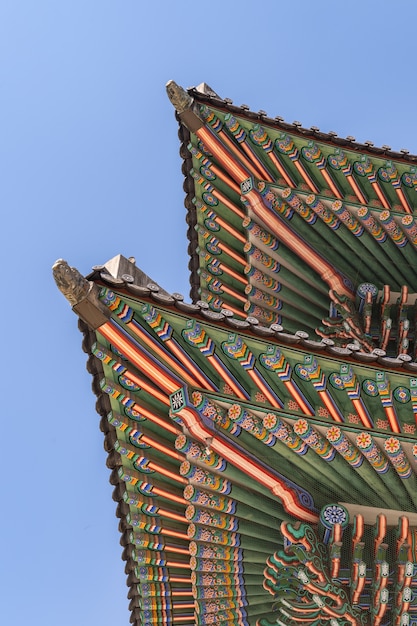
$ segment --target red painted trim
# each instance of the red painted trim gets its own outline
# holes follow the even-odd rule
[[[340,295],[345,295],[352,299],[354,294],[351,290],[347,288],[342,279],[335,271],[331,264],[326,261],[312,248],[306,243],[301,240],[283,220],[281,220],[265,207],[259,194],[253,190],[245,196],[249,203],[255,215],[260,218],[263,222],[268,224],[271,231],[275,234],[279,234],[280,239],[284,241],[286,246],[297,254],[304,262],[315,270],[328,285],[330,289],[334,290]]]
[[[117,347],[138,369],[142,371],[154,382],[168,394],[170,394],[177,390],[181,384],[180,379],[175,378],[159,367],[144,353],[140,350],[139,346],[134,345],[118,330],[108,321],[98,329],[102,335],[111,343]],[[163,356],[166,357],[165,353]]]
[[[310,510],[299,505],[293,492],[284,482],[237,450],[232,445],[225,441],[213,436],[213,432],[204,426],[198,412],[189,407],[186,407],[176,413],[183,421],[190,433],[200,441],[204,443],[207,439],[211,439],[210,448],[219,454],[226,460],[239,469],[245,474],[250,476],[258,482],[266,487],[276,496],[280,499],[286,511],[297,518],[310,523],[317,523],[319,519],[317,515]]]

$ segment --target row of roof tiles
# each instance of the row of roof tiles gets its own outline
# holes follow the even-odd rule
[[[411,152],[404,148],[397,151],[392,150],[391,146],[383,145],[381,147],[375,146],[372,141],[356,142],[355,137],[349,135],[345,138],[339,137],[337,133],[333,131],[323,132],[315,126],[308,128],[303,127],[302,123],[297,120],[290,123],[286,122],[281,116],[270,117],[264,110],[252,111],[248,105],[244,104],[236,106],[230,98],[222,98],[203,82],[200,86],[188,88],[188,92],[191,96],[195,96],[199,102],[204,102],[213,106],[222,108],[237,115],[242,115],[251,120],[269,124],[278,129],[289,132],[294,133],[313,139],[317,139],[328,142],[341,147],[347,147],[352,150],[362,151],[378,157],[385,157],[395,159],[400,159],[412,163],[417,163],[417,156],[409,153]]]
[[[280,343],[299,346],[312,351],[323,352],[339,357],[347,358],[363,363],[371,363],[378,364],[386,368],[401,369],[412,372],[417,372],[417,362],[403,354],[396,358],[386,356],[385,351],[377,349],[369,353],[361,351],[354,345],[344,348],[337,346],[332,339],[313,340],[303,331],[288,333],[281,325],[273,324],[268,327],[263,326],[256,317],[249,316],[244,320],[236,318],[233,312],[227,309],[217,312],[212,311],[206,302],[199,300],[195,304],[186,302],[183,295],[176,293],[169,295],[156,284],[152,283],[142,286],[135,284],[133,276],[129,275],[115,277],[104,271],[105,266],[95,266],[93,274],[88,275],[88,279],[98,279],[108,286],[123,290],[135,297],[148,298],[158,304],[175,308],[179,311],[186,314],[200,316],[207,321],[224,324],[234,330],[252,333],[257,337],[274,338]]]

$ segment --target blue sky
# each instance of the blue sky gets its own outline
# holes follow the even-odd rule
[[[222,96],[255,109],[330,131],[417,153],[415,53],[417,6],[414,2],[293,0],[185,2],[126,0],[4,0],[0,5],[0,201],[2,220],[0,243],[4,305],[2,309],[3,489],[0,542],[0,616],[3,624],[41,626],[112,626],[129,623],[127,591],[115,514],[95,405],[76,317],[53,283],[50,266],[62,256],[83,273],[119,253],[135,257],[139,266],[167,290],[188,294],[186,227],[176,121],[164,87],[171,78],[185,87],[205,81]]]

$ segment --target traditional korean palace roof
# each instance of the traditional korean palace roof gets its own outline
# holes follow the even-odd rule
[[[126,569],[132,625],[261,626],[304,624],[316,625],[417,625],[417,372],[415,332],[417,281],[412,270],[417,241],[417,226],[414,221],[416,158],[310,130],[234,106],[204,85],[186,92],[171,82],[167,88],[180,122],[190,246],[191,304],[181,294],[168,294],[138,268],[133,260],[120,256],[94,269],[85,279],[63,260],[54,265],[55,280],[79,317],[110,467]]]
[[[416,360],[415,331],[417,288],[417,224],[414,216],[417,205],[417,157],[408,155],[406,150],[395,154],[387,145],[380,148],[355,143],[353,137],[338,139],[334,133],[324,135],[317,128],[305,129],[297,122],[286,124],[281,118],[269,119],[264,111],[254,113],[220,98],[205,84],[186,93],[173,83],[168,83],[168,91],[179,112],[188,217],[190,242],[192,297],[204,299],[215,312],[227,307],[238,317],[254,316],[265,325],[278,324],[293,332],[302,331],[334,340],[337,345],[353,344],[367,352],[382,350],[392,356]]]

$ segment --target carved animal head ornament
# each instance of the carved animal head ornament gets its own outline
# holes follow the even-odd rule
[[[186,110],[190,108],[193,102],[193,98],[181,87],[174,81],[170,80],[166,85],[167,94],[171,102],[179,114]]]
[[[70,267],[66,261],[61,258],[54,263],[52,270],[55,281],[59,289],[68,300],[73,307],[86,298],[92,287],[92,283],[85,279],[76,268]]]

